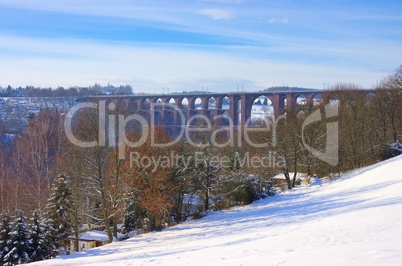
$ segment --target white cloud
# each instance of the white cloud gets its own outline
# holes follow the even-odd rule
[[[209,16],[211,18],[215,20],[230,20],[235,18],[236,17],[235,14],[229,11],[220,9],[204,9],[199,12],[199,13],[203,15]]]
[[[153,1],[153,3],[147,3],[147,1],[119,0],[109,1],[111,0],[71,0],[65,1],[43,0],[37,0],[33,1],[29,0],[0,0],[0,8],[3,7],[1,6],[24,10],[38,10],[52,12],[58,12],[68,14],[75,14],[87,16],[114,17],[119,18],[139,20],[146,22],[152,21],[174,23],[180,24],[182,20],[181,17],[186,14],[189,14],[195,10],[189,5],[172,5],[170,1],[158,0]]]
[[[248,48],[232,48],[225,51],[204,51],[170,45],[158,46],[152,45],[140,46],[126,45],[119,43],[103,44],[73,40],[35,40],[27,38],[0,37],[0,47],[6,50],[15,49],[15,53],[22,55],[2,54],[0,68],[1,77],[0,86],[4,87],[8,85],[17,86],[31,85],[44,87],[73,86],[87,86],[97,82],[103,84],[111,83],[117,85],[130,83],[136,91],[161,92],[162,88],[170,88],[170,91],[197,90],[207,86],[210,91],[235,91],[238,86],[244,86],[244,91],[255,91],[271,86],[286,84],[290,86],[321,88],[324,81],[333,84],[337,82],[354,82],[365,87],[369,87],[384,77],[384,73],[380,73],[369,68],[346,66],[341,68],[323,63],[299,63],[287,61],[282,59],[268,60],[267,56],[261,57],[247,57]]]
[[[269,18],[269,23],[277,23],[284,24],[288,24],[289,22],[288,18],[280,18],[282,19],[275,18],[271,18],[270,20]]]

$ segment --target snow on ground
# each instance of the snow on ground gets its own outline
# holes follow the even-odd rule
[[[158,232],[141,235],[122,242],[113,243],[108,245],[72,255],[64,256],[48,261],[39,262],[38,265],[196,265],[374,265],[402,265],[402,155],[385,162],[352,172],[333,182],[307,187],[298,188],[290,192],[262,200],[248,206],[236,208],[229,211],[217,212],[199,220],[189,222]]]

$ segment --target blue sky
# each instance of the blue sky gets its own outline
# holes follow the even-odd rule
[[[254,91],[273,86],[287,85],[321,89],[342,82],[353,83],[369,89],[402,64],[402,1],[393,0],[372,1],[320,0],[114,0],[71,0],[67,1],[49,0],[0,0],[0,86],[22,86],[31,85],[44,87],[71,86],[86,86],[95,84],[131,84],[135,91],[153,92],[190,90],[235,91],[240,88],[246,91]]]

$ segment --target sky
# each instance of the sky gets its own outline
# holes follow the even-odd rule
[[[87,86],[95,84],[132,85],[134,92],[175,92],[201,90],[213,92],[254,91],[274,86],[284,86],[324,89],[340,83],[353,83],[364,88],[372,88],[385,77],[393,73],[402,63],[402,2],[398,0],[206,0],[37,0],[0,0],[0,86],[22,86],[55,87]]]

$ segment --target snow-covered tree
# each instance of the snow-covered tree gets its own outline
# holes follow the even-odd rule
[[[246,175],[242,167],[243,163],[238,152],[227,152],[227,158],[230,158],[230,162],[221,162],[220,166],[222,169],[217,179],[217,186],[215,194],[215,200],[218,204],[217,208],[222,209],[232,207],[233,205],[244,204],[248,204],[247,196],[246,181]]]
[[[126,201],[126,205],[124,209],[125,216],[124,217],[123,229],[123,233],[128,233],[143,226],[143,221],[146,216],[146,210],[140,206],[139,202],[134,193],[130,193],[127,198]]]
[[[47,209],[46,214],[47,218],[50,220],[53,227],[56,231],[56,237],[58,244],[66,248],[68,244],[68,237],[72,232],[72,226],[71,218],[72,208],[74,204],[72,192],[70,184],[70,177],[62,175],[58,175],[58,177],[54,181],[52,188],[52,193],[47,204],[46,209]]]
[[[205,146],[200,148],[200,151],[196,152],[194,167],[192,170],[193,182],[196,186],[200,196],[204,201],[204,211],[211,210],[212,204],[214,209],[224,209],[237,204],[245,204],[246,186],[246,175],[242,167],[243,163],[241,161],[240,155],[232,150],[219,149],[213,146]]]
[[[26,219],[23,215],[19,215],[16,220],[16,221],[12,230],[9,234],[11,238],[8,242],[7,247],[9,251],[4,257],[3,261],[4,265],[12,265],[25,263],[29,262],[29,250],[30,246],[29,239],[30,237],[25,220]]]
[[[174,185],[173,189],[174,195],[173,201],[174,203],[173,210],[173,215],[176,222],[181,222],[186,220],[189,213],[189,208],[186,208],[185,199],[191,200],[191,195],[194,195],[197,191],[197,184],[192,184],[191,176],[193,172],[194,168],[194,161],[190,153],[185,150],[180,146],[178,151],[181,155],[173,166],[171,170],[170,177],[170,182]],[[190,195],[190,197],[187,196]]]
[[[194,172],[193,173],[195,179],[194,180],[198,187],[204,200],[204,207],[205,211],[210,210],[211,192],[217,188],[217,184],[219,177],[219,173],[222,168],[214,155],[209,147],[203,147],[200,151],[196,153]]]
[[[0,232],[0,265],[2,265],[4,257],[10,251],[8,245],[11,240],[11,237],[9,233],[11,232],[13,228],[12,217],[11,217],[9,212],[4,212],[1,217]]]
[[[54,243],[54,237],[55,231],[53,227],[49,223],[47,220],[41,218],[38,210],[35,210],[33,214],[33,218],[29,219],[33,222],[30,227],[30,244],[29,255],[30,261],[37,261],[49,259],[56,256],[56,247]]]

